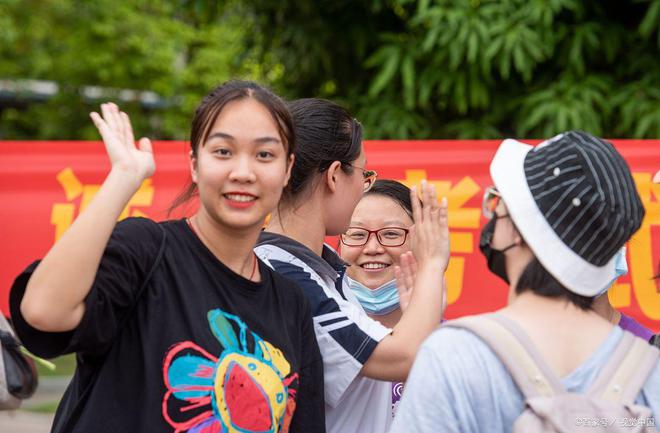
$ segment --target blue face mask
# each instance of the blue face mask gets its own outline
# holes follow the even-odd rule
[[[373,290],[368,288],[359,282],[348,277],[349,285],[358,300],[368,314],[377,315],[384,315],[396,310],[399,306],[399,297],[396,284],[396,280],[392,280]]]
[[[608,285],[607,285],[595,296],[599,296],[605,294],[620,276],[628,274],[628,267],[626,259],[626,247],[622,247],[619,251],[616,256],[615,263],[615,276]]]

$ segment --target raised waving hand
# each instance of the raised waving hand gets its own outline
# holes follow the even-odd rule
[[[91,118],[101,135],[113,168],[118,169],[127,174],[135,176],[135,180],[140,183],[154,173],[155,165],[151,143],[148,138],[141,138],[137,146],[136,146],[133,132],[129,117],[125,112],[120,111],[117,105],[113,103],[106,103],[101,105],[101,115],[95,112],[90,113]]]
[[[36,328],[44,331],[55,332],[71,331],[79,325],[85,312],[85,298],[89,293],[106,246],[120,214],[144,180],[154,173],[155,165],[150,141],[144,137],[136,147],[129,118],[114,103],[101,104],[101,115],[94,113],[90,114],[103,139],[112,167],[101,187],[89,204],[78,216],[75,221],[44,257],[30,278],[21,305],[21,310],[26,321]]]
[[[414,232],[412,246],[412,251],[417,264],[421,267],[428,261],[441,265],[443,273],[446,270],[449,262],[450,250],[447,205],[446,197],[439,204],[434,186],[423,181],[421,187],[421,205],[415,186],[411,190],[411,195],[413,210]]]

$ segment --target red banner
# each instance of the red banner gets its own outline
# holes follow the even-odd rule
[[[44,255],[53,243],[67,228],[95,194],[110,168],[102,142],[52,142],[0,142],[0,198],[3,203],[0,213],[0,258],[3,264],[0,274],[0,310],[7,312],[8,291],[16,275],[31,261]],[[488,167],[500,141],[491,140],[465,141],[372,141],[365,144],[368,167],[377,170],[380,178],[392,178],[411,186],[425,178],[435,185],[439,195],[448,197],[452,255],[447,276],[449,306],[446,314],[450,318],[499,308],[506,303],[507,287],[489,272],[478,248],[480,228],[485,222],[482,218],[480,208],[484,188],[491,184]],[[657,274],[660,261],[660,186],[651,182],[652,176],[660,167],[660,140],[613,140],[615,145],[631,167],[637,187],[646,209],[646,216],[641,228],[628,245],[629,274],[618,281],[608,294],[614,306],[656,332],[660,332],[660,282],[651,278]],[[183,142],[154,142],[157,169],[154,176],[144,182],[120,217],[145,216],[158,220],[168,218],[167,209],[188,178],[188,145]],[[174,218],[194,212],[193,206],[168,216]]]

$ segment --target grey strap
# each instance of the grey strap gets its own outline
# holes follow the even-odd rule
[[[650,345],[644,340],[628,332],[623,332],[623,336],[609,359],[588,391],[589,394],[607,401],[626,404],[632,404],[652,371],[656,367],[660,354],[660,350]]]
[[[517,385],[527,399],[539,396],[550,396],[566,392],[560,381],[545,362],[532,342],[522,329],[511,320],[499,314],[492,313],[487,315],[469,316],[447,322],[442,325],[469,330],[479,337],[491,348],[506,367]]]

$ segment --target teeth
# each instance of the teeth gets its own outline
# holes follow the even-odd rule
[[[389,266],[383,263],[366,263],[362,265],[363,268],[368,269],[382,269]]]
[[[255,200],[255,198],[256,197],[239,194],[225,194],[225,198],[226,197],[231,200],[241,202],[247,202]]]

